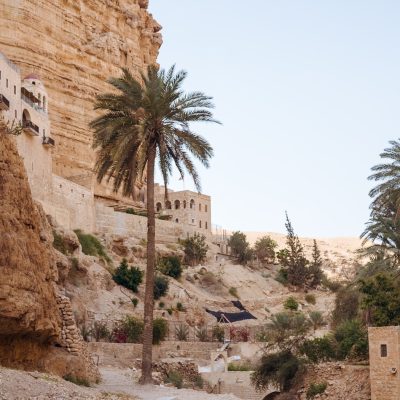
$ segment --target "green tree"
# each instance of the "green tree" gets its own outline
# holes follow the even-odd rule
[[[396,275],[388,273],[380,273],[372,277],[359,282],[359,287],[363,296],[362,303],[362,307],[367,313],[367,321],[374,326],[400,325],[400,286]]]
[[[254,249],[256,255],[259,261],[263,262],[265,261],[268,263],[273,263],[275,260],[275,250],[277,246],[277,242],[273,240],[270,236],[266,235],[258,239],[255,244]]]
[[[182,268],[180,258],[176,256],[167,256],[161,258],[158,263],[158,270],[165,275],[169,276],[175,279],[179,279],[182,273]]]
[[[113,279],[116,283],[125,287],[131,290],[136,293],[140,284],[142,283],[143,276],[143,272],[139,268],[135,267],[129,267],[126,259],[123,259],[119,266],[118,266],[113,274]]]
[[[285,226],[287,230],[286,249],[279,254],[279,259],[283,266],[287,272],[288,283],[297,286],[304,286],[308,276],[308,268],[307,270],[308,261],[305,256],[303,247],[298,237],[295,233],[292,225],[286,212],[286,221]]]
[[[340,289],[337,293],[335,300],[335,305],[334,309],[332,313],[332,325],[334,328],[346,321],[349,320],[357,319],[359,314],[359,304],[360,294],[358,290],[353,287],[345,287]]]
[[[252,257],[252,252],[251,250],[245,234],[239,231],[237,231],[232,233],[231,237],[229,239],[228,244],[230,247],[233,255],[238,258],[239,262],[244,264],[249,261]]]
[[[184,246],[185,260],[189,265],[193,266],[197,265],[206,260],[207,252],[209,248],[207,244],[205,235],[200,235],[199,233],[195,233],[194,235],[180,242]]]
[[[308,281],[310,286],[314,288],[321,284],[324,274],[322,270],[322,265],[323,263],[320,250],[319,249],[316,241],[314,238],[313,245],[312,256],[312,260],[308,268],[308,277],[309,277]]]
[[[136,188],[145,182],[147,186],[147,208],[148,218],[146,283],[144,309],[144,333],[141,383],[151,383],[152,355],[153,319],[154,300],[153,296],[155,261],[155,226],[154,181],[156,162],[159,165],[166,189],[165,193],[167,198],[167,188],[174,164],[183,179],[186,171],[192,178],[198,191],[201,191],[199,175],[193,162],[191,155],[207,167],[213,154],[212,148],[206,140],[191,130],[190,122],[215,122],[210,110],[213,106],[210,98],[199,92],[185,94],[181,87],[187,74],[183,71],[176,73],[174,67],[167,71],[160,70],[155,66],[150,66],[146,74],[142,74],[141,79],[137,79],[125,68],[120,78],[112,78],[108,81],[114,90],[110,92],[96,96],[95,109],[104,112],[89,125],[94,131],[93,147],[97,150],[95,169],[99,183],[105,180],[113,182],[115,192],[121,191],[126,196],[131,196],[136,200]]]

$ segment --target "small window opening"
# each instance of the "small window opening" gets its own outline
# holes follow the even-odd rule
[[[381,353],[381,357],[387,357],[387,345],[385,344],[381,344],[380,349]]]

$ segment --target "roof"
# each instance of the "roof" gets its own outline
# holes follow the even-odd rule
[[[26,80],[41,80],[41,78],[39,77],[40,76],[34,73],[32,73],[28,75],[23,79]]]

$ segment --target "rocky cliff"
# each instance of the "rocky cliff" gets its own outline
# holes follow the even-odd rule
[[[9,352],[14,342],[18,340],[29,343],[50,343],[55,341],[60,333],[60,319],[56,296],[56,290],[57,270],[54,265],[52,253],[52,238],[43,226],[43,218],[33,201],[23,164],[11,139],[0,131],[0,280],[0,345],[0,362],[5,351]]]
[[[77,327],[70,305],[69,299],[62,295],[63,287],[56,284],[61,282],[57,265],[56,253],[53,247],[53,237],[51,229],[41,208],[33,202],[24,166],[11,136],[5,134],[0,125],[0,311],[0,365],[53,372],[61,376],[72,375],[91,382],[97,381],[99,377],[97,368],[92,361]]]
[[[128,67],[137,74],[145,69],[147,65],[155,63],[162,40],[159,32],[161,27],[147,11],[148,0],[0,0],[0,50],[21,68],[23,75],[34,72],[40,75],[49,93],[49,108],[53,136],[56,140],[56,147],[53,156],[53,171],[57,174],[89,187],[93,182],[91,171],[94,160],[94,154],[91,148],[92,135],[87,124],[95,116],[92,102],[94,95],[109,88],[106,82],[107,78],[120,74],[120,67]],[[105,189],[98,187],[96,191],[105,193]]]

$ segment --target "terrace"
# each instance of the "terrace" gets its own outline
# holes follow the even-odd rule
[[[48,147],[53,147],[55,146],[55,142],[53,138],[46,136],[45,137],[44,135],[43,140],[42,142],[43,146],[50,148]]]
[[[29,120],[24,120],[22,125],[23,127],[24,132],[33,136],[39,136],[39,127],[31,121]]]

